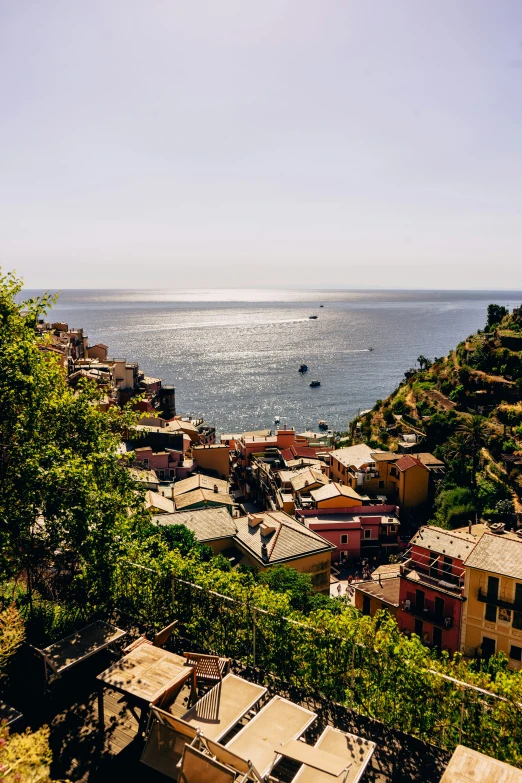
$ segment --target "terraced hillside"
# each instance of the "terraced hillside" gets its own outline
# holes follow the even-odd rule
[[[404,443],[416,436],[418,443],[414,448],[418,451],[431,451],[447,463],[446,475],[440,483],[433,507],[426,510],[426,515],[438,524],[449,527],[459,526],[477,515],[487,520],[515,521],[514,512],[522,513],[522,328],[522,306],[511,313],[497,305],[489,305],[486,327],[459,344],[448,356],[431,361],[422,356],[418,358],[418,369],[409,370],[399,388],[384,401],[378,401],[372,410],[351,422],[348,443],[366,442],[373,446],[389,450],[407,449]]]

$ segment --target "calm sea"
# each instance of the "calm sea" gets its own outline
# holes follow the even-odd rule
[[[111,356],[135,360],[146,373],[176,386],[177,413],[202,415],[222,433],[271,427],[277,414],[283,423],[302,429],[317,429],[317,421],[324,418],[332,429],[345,430],[350,419],[391,392],[421,353],[428,357],[442,356],[459,341],[485,324],[487,305],[492,301],[513,306],[522,302],[521,292],[343,291],[192,290],[188,291],[64,290],[53,312],[53,318],[67,321],[70,326],[84,326],[91,343],[102,342],[109,346]],[[309,366],[309,373],[302,377],[297,370],[302,362]],[[321,381],[321,388],[313,389],[308,385],[313,378]]]

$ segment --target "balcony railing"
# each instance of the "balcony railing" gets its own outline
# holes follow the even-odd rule
[[[522,602],[518,601],[518,602],[513,598],[508,598],[503,592],[500,596],[489,595],[487,591],[481,587],[479,587],[477,599],[481,602],[486,603],[500,607],[517,611],[522,612]]]
[[[404,601],[403,610],[407,613],[412,615],[417,618],[437,626],[444,630],[450,630],[453,626],[453,617],[433,612],[426,608],[417,607],[414,603],[408,606],[408,602]]]
[[[464,586],[458,583],[459,578],[452,574],[447,574],[441,571],[437,571],[433,568],[425,569],[421,566],[414,559],[410,559],[401,564],[401,575],[416,583],[422,583],[430,587],[437,588],[462,597]]]

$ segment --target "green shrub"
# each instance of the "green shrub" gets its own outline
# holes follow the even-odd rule
[[[471,490],[465,487],[456,487],[447,489],[441,491],[436,500],[436,510],[435,519],[437,523],[445,527],[452,528],[462,526],[471,517],[475,515],[475,507]]]
[[[394,413],[398,415],[404,414],[407,410],[407,406],[403,398],[398,398],[393,402],[392,407]]]

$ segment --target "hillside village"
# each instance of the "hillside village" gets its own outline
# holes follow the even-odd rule
[[[244,566],[262,573],[281,565],[309,575],[315,592],[353,603],[365,615],[385,609],[395,617],[402,632],[419,636],[432,649],[481,658],[500,651],[507,655],[511,669],[522,667],[522,603],[519,612],[517,579],[521,580],[522,530],[519,538],[522,448],[522,311],[491,305],[485,330],[471,336],[443,359],[418,358],[419,369],[409,370],[397,391],[352,423],[348,439],[314,432],[297,433],[289,427],[236,434],[222,434],[217,444],[215,428],[198,419],[176,416],[174,388],[144,374],[134,362],[109,358],[107,345],[90,346],[82,329],[70,329],[66,323],[39,323],[44,350],[57,352],[73,387],[82,378],[94,380],[103,392],[100,406],[123,405],[131,400],[141,417],[121,449],[132,456],[132,478],[146,489],[145,504],[158,526],[185,525],[199,542],[225,558],[233,568]],[[478,551],[483,552],[479,571],[474,565]],[[501,550],[503,569],[494,571]]]
[[[110,461],[124,499],[112,510],[118,535],[105,537],[105,552],[94,547],[97,566],[79,553],[88,535],[78,532],[76,552],[51,497],[37,514],[27,543],[29,555],[3,588],[18,596],[18,608],[27,621],[32,653],[42,662],[47,693],[71,666],[113,646],[122,661],[97,674],[98,692],[84,697],[96,707],[91,720],[104,737],[107,714],[118,735],[106,740],[111,759],[144,735],[143,763],[175,779],[185,758],[173,748],[200,737],[203,756],[212,737],[198,710],[212,709],[213,689],[247,687],[260,692],[231,725],[236,727],[227,747],[256,724],[249,711],[264,695],[267,676],[275,697],[258,712],[271,722],[281,695],[301,703],[286,709],[303,711],[305,694],[312,694],[318,711],[335,705],[344,728],[357,715],[357,734],[346,734],[361,750],[348,756],[359,781],[370,769],[389,768],[378,780],[403,780],[390,751],[391,735],[380,749],[373,720],[412,735],[436,749],[428,773],[421,759],[407,780],[438,780],[455,746],[464,744],[522,766],[518,706],[522,656],[522,311],[491,305],[485,330],[471,336],[445,358],[420,358],[394,393],[352,422],[348,433],[297,432],[291,426],[221,435],[204,418],[177,414],[175,388],[147,375],[134,361],[111,357],[105,344],[90,345],[82,329],[40,318],[35,325],[37,353],[65,382],[64,401],[75,406],[86,396],[91,423],[112,422]],[[261,772],[231,759],[217,741],[213,759],[245,780],[292,780],[292,758],[332,779],[333,760],[293,747],[274,776],[271,762]],[[485,718],[477,719],[478,699],[497,715],[498,726],[513,738],[501,749],[488,738]],[[122,693],[142,709],[137,719],[127,717],[106,690]],[[404,660],[415,659],[416,686],[400,697],[396,677],[408,677]],[[80,713],[66,701],[62,711],[41,706],[57,725]],[[20,709],[1,704],[9,725],[24,721]],[[425,724],[413,715],[421,692],[426,699]],[[90,531],[106,526],[95,510]],[[211,689],[191,706],[205,681]],[[169,731],[174,745],[163,745],[160,734]],[[21,652],[15,653],[16,666],[29,666]],[[7,698],[24,702],[13,685]],[[110,611],[99,608],[106,589]],[[382,671],[394,672],[384,684],[380,679]],[[378,665],[372,655],[383,644]],[[93,500],[91,490],[84,495],[87,507]],[[454,700],[462,692],[470,704]],[[359,716],[371,721],[364,729]]]

